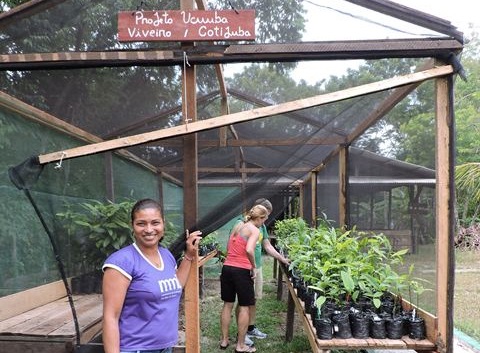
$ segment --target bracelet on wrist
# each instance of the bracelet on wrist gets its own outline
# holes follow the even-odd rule
[[[188,261],[193,261],[193,258],[186,255],[184,255],[184,259]]]

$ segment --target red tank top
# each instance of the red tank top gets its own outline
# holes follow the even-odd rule
[[[224,265],[252,270],[252,266],[247,256],[246,248],[247,244],[247,239],[244,238],[237,233],[231,236],[230,236],[227,247],[227,254]]]

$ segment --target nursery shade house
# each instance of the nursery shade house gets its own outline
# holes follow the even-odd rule
[[[270,223],[286,215],[303,216],[312,226],[323,213],[338,227],[359,227],[370,230],[409,229],[413,254],[420,245],[431,250],[429,266],[436,275],[431,284],[434,294],[428,309],[436,318],[431,339],[437,351],[452,351],[453,319],[453,197],[454,133],[453,88],[458,73],[462,74],[460,59],[464,37],[449,21],[384,0],[345,0],[326,5],[281,1],[271,10],[252,1],[131,1],[33,0],[0,14],[0,188],[2,221],[0,225],[0,299],[9,304],[20,294],[60,279],[55,251],[63,261],[65,276],[71,277],[90,270],[84,254],[85,240],[58,215],[89,201],[118,202],[148,197],[162,201],[166,217],[179,235],[186,229],[201,229],[205,235],[218,231],[261,196],[273,200],[274,210]],[[431,104],[435,125],[424,126],[426,135],[431,136],[432,161],[421,167],[380,156],[360,148],[370,130],[393,116],[402,116],[401,103],[411,101]],[[372,75],[345,82],[332,92],[316,85],[316,90],[292,90],[291,94],[278,94],[277,80],[255,82],[251,90],[233,85],[251,63],[267,66],[279,77],[285,76],[292,65],[303,63],[316,64],[310,75],[319,82],[328,78],[331,63],[348,66],[363,60],[392,64],[401,59],[409,59],[411,64],[380,80]],[[135,22],[138,16],[160,13],[181,23],[180,10],[191,11],[203,26],[196,36],[184,34],[198,25],[192,18],[178,28],[155,32],[154,21]],[[393,143],[387,130],[378,129],[377,144],[386,149]],[[333,15],[344,13],[354,14],[323,28],[322,19]],[[375,28],[383,22],[400,29],[384,36]],[[0,310],[0,322],[21,313],[9,308]],[[181,244],[174,237],[170,242],[176,256],[181,256]],[[122,20],[127,22],[127,40],[119,36]],[[378,20],[369,22],[365,30],[360,19],[375,15]],[[221,22],[228,18],[236,24],[226,29]],[[421,87],[428,87],[430,95],[418,94]],[[227,72],[236,72],[234,78],[226,79]],[[306,24],[319,22],[316,29]],[[267,24],[277,23],[277,31]]]

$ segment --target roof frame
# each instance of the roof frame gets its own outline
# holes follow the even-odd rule
[[[77,69],[107,67],[147,66],[170,66],[175,65],[182,66],[184,62],[184,54],[186,54],[191,65],[264,62],[286,62],[328,60],[343,60],[401,58],[428,58],[432,57],[445,60],[453,53],[458,53],[463,49],[463,45],[456,40],[448,38],[428,38],[430,39],[400,40],[389,39],[381,40],[310,42],[282,44],[205,45],[197,46],[186,49],[180,48],[168,50],[118,51],[14,54],[8,54],[0,55],[0,70],[26,70]]]
[[[450,65],[445,65],[428,70],[416,73],[350,88],[344,90],[271,106],[255,109],[249,111],[230,114],[182,125],[132,136],[123,137],[113,140],[96,143],[67,150],[59,151],[38,156],[40,164],[44,164],[71,158],[124,148],[176,136],[183,136],[232,124],[281,114],[334,102],[389,89],[403,86],[439,77],[447,76],[454,73],[454,68]]]

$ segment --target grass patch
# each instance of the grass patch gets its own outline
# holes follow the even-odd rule
[[[289,342],[285,342],[286,318],[287,305],[285,300],[276,300],[276,281],[273,277],[273,260],[267,256],[264,261],[264,295],[262,299],[257,302],[257,326],[269,336],[265,339],[255,341],[257,350],[263,353],[294,353],[292,352],[304,353],[311,352],[310,345],[299,320],[296,316],[293,341]],[[219,351],[220,333],[220,314],[223,303],[220,298],[220,292],[219,275],[221,268],[220,264],[211,261],[207,265],[204,271],[204,297],[201,302],[201,352],[210,352]],[[230,328],[231,350],[233,350],[234,341],[237,329],[235,320],[233,317]]]
[[[480,342],[480,307],[476,301],[480,296],[480,283],[479,279],[480,273],[480,252],[470,251],[464,251],[456,250],[456,257],[455,285],[454,300],[454,319],[455,327]]]

